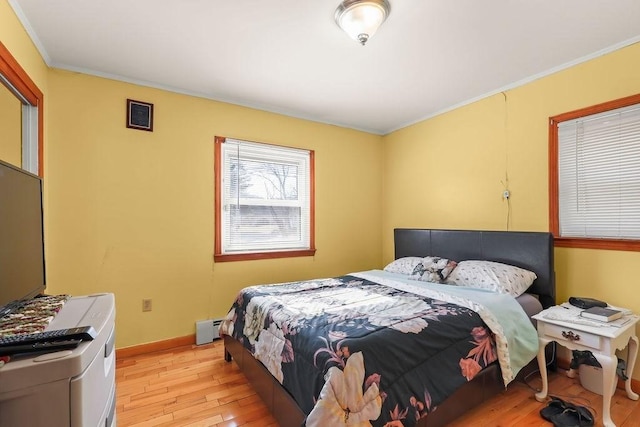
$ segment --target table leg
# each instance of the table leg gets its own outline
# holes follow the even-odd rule
[[[638,340],[637,336],[633,336],[629,339],[628,348],[628,360],[626,372],[628,377],[625,383],[625,388],[628,398],[634,400],[638,400],[640,396],[631,389],[631,377],[635,365],[638,349]]]
[[[611,398],[614,392],[614,386],[616,379],[617,357],[614,355],[612,356],[595,353],[593,354],[602,367],[603,383],[603,410],[602,414],[604,427],[615,427],[615,425],[611,418],[610,411]]]
[[[542,382],[542,386],[541,391],[535,394],[536,401],[543,402],[546,400],[548,391],[548,382],[546,362],[546,357],[545,352],[546,346],[550,341],[539,337],[539,347],[537,355],[537,359]]]

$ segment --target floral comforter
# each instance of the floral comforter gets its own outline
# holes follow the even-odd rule
[[[516,308],[508,315],[517,318],[501,323],[498,316],[482,303],[457,295],[445,297],[442,285],[423,292],[431,283],[408,283],[387,273],[377,271],[372,274],[357,274],[334,278],[291,283],[248,287],[241,291],[221,327],[221,332],[238,340],[260,361],[294,398],[307,417],[306,427],[341,425],[399,427],[414,426],[418,419],[425,417],[450,395],[494,361],[499,359],[506,385],[526,362],[533,358],[537,351],[537,336],[527,317],[512,298]],[[492,300],[506,297],[484,292],[483,298]],[[506,305],[500,300],[498,306]]]

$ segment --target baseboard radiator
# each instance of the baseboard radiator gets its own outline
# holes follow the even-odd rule
[[[219,338],[219,328],[221,323],[223,319],[208,319],[210,320],[196,321],[196,344],[199,345],[210,343]]]

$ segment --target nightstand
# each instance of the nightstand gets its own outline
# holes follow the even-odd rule
[[[574,312],[556,305],[532,317],[537,320],[537,328],[539,340],[539,349],[537,358],[542,380],[542,390],[534,396],[541,402],[545,401],[548,393],[548,382],[544,346],[553,341],[570,350],[590,351],[602,366],[603,382],[603,426],[608,427],[615,427],[610,415],[610,403],[617,383],[616,374],[617,361],[616,350],[622,350],[628,345],[627,371],[630,377],[625,382],[625,388],[628,398],[638,401],[639,395],[631,390],[631,377],[636,359],[638,348],[638,339],[635,331],[635,327],[640,318],[635,315],[625,316],[626,322],[616,327],[607,323],[594,321],[587,324],[571,322],[570,318],[558,314]]]

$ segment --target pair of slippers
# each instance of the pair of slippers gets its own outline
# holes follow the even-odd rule
[[[594,425],[594,416],[586,407],[572,404],[554,396],[550,396],[551,400],[546,407],[540,410],[540,415],[546,420],[553,423],[554,427],[589,427]]]

